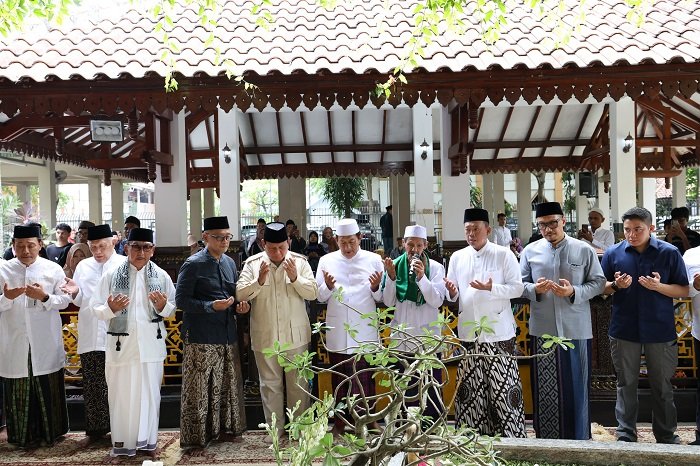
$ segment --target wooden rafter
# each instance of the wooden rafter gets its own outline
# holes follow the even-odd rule
[[[284,148],[281,119],[279,112],[275,112],[278,143],[280,148]],[[281,165],[287,165],[286,161],[285,152],[281,152]]]
[[[557,106],[554,117],[551,123],[549,130],[547,134],[546,141],[551,141],[551,138],[559,118],[559,116],[561,112],[562,106]],[[543,158],[545,155],[546,151],[546,147],[547,146],[543,147],[540,153],[539,158]]]
[[[302,135],[302,139],[304,146],[308,146],[308,142],[306,126],[306,120],[305,116],[306,112],[299,112],[300,118]],[[310,155],[308,151],[305,151],[306,161],[307,164],[310,163]]]
[[[388,111],[385,108],[383,111],[382,125],[381,142],[382,146],[384,146],[386,142],[387,128]],[[384,162],[385,149],[383,148],[382,148],[380,152],[380,163]]]
[[[581,134],[586,123],[589,115],[593,105],[588,105],[585,110],[578,127],[575,137],[577,139],[581,138]],[[573,157],[577,146],[572,146],[569,153],[569,157]]]
[[[499,136],[498,142],[498,146],[495,150],[492,159],[497,159],[501,146],[504,141],[505,135],[507,130],[513,113],[514,107],[509,107],[506,118],[502,127],[501,132]]]
[[[356,123],[355,119],[356,117],[356,113],[353,109],[350,114],[351,118],[351,131],[352,145],[355,146],[356,144]],[[357,163],[357,151],[354,150],[352,153],[353,153],[353,163]]]
[[[332,115],[331,117],[332,112],[328,111],[327,114],[327,121],[329,141],[329,150],[331,154],[331,163],[335,163],[335,153],[333,141],[332,122]]]
[[[256,131],[253,115],[253,113],[248,113],[249,120],[251,128],[252,135],[253,141],[253,148],[248,148],[248,153],[255,153],[257,157],[257,162],[259,166],[262,162],[258,153],[254,152],[254,150],[258,148],[257,132]]]
[[[541,106],[537,106],[534,114],[531,120],[525,139],[526,141],[530,141],[535,126],[539,117],[542,108]],[[524,155],[526,147],[522,147],[518,155],[518,159],[521,159]]]

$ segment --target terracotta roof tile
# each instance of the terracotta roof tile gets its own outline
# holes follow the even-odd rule
[[[257,29],[249,12],[250,2],[245,0],[226,1],[216,31],[223,57],[233,60],[238,72],[252,71],[263,75],[275,70],[285,74],[299,69],[311,74],[324,67],[335,73],[351,68],[360,74],[369,68],[388,73],[399,62],[405,44],[412,34],[411,2],[386,2],[382,0],[357,0],[340,4],[330,12],[317,6],[314,0],[273,0],[270,10],[276,18],[271,31]],[[459,70],[469,67],[484,70],[495,65],[507,69],[519,64],[535,68],[547,63],[557,68],[569,63],[582,67],[598,61],[607,66],[624,60],[633,65],[649,58],[656,63],[665,63],[677,56],[688,62],[700,61],[700,6],[692,2],[678,2],[674,0],[656,0],[642,30],[625,21],[626,7],[617,0],[600,0],[587,13],[587,22],[568,44],[560,49],[551,49],[552,26],[542,23],[536,15],[522,6],[516,6],[500,41],[490,46],[483,43],[474,15],[468,9],[464,18],[467,28],[463,35],[446,33],[425,49],[426,58],[420,65],[428,71],[443,69]],[[152,32],[155,21],[131,8],[123,12],[94,19],[79,17],[59,28],[34,27],[29,33],[0,40],[0,76],[13,80],[28,77],[41,82],[50,73],[64,80],[76,74],[89,79],[100,72],[113,79],[125,72],[137,78],[153,72],[162,74],[166,68],[158,60],[163,49],[157,34]],[[182,48],[178,60],[178,71],[187,76],[200,72],[216,76],[223,70],[214,63],[214,49],[203,46],[207,33],[192,10],[180,15],[170,35]],[[573,8],[580,0],[565,0]]]

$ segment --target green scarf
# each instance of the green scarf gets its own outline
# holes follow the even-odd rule
[[[425,300],[416,282],[416,278],[415,273],[411,273],[409,267],[409,261],[407,252],[405,252],[394,261],[396,272],[396,294],[399,302],[409,301],[414,302],[418,305],[424,304]],[[421,256],[421,260],[425,265],[425,276],[430,277],[429,260],[427,255],[424,251]]]

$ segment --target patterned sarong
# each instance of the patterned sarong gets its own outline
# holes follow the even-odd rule
[[[47,375],[33,376],[31,361],[31,352],[28,356],[28,378],[1,378],[5,397],[4,403],[6,415],[8,443],[22,447],[43,445],[52,445],[54,441],[68,432],[68,419],[65,392],[63,369]]]
[[[213,440],[218,439],[221,433],[240,435],[246,430],[246,422],[241,368],[238,345],[185,343],[184,347],[181,410],[181,447],[205,447]]]
[[[483,435],[513,437],[526,437],[522,388],[516,359],[506,357],[487,357],[473,356],[462,359],[458,367],[457,380],[461,381],[457,391],[455,402],[455,421],[457,426],[471,427]],[[491,343],[463,343],[467,354],[496,355],[513,355],[515,339]]]
[[[589,395],[591,376],[591,339],[571,341],[576,347],[567,351],[560,348],[556,349],[554,356],[534,359],[531,366],[534,410],[534,428],[538,438],[587,440],[591,438]],[[532,336],[531,346],[536,354],[548,352],[541,347],[545,340]]]
[[[105,351],[93,351],[84,353],[80,355],[83,377],[83,392],[85,412],[86,432],[86,436],[97,437],[104,435],[110,431],[110,422],[107,385],[105,375]]]

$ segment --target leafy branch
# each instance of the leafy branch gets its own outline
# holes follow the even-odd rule
[[[433,376],[434,368],[447,374],[446,365],[473,357],[523,359],[551,357],[556,348],[567,350],[574,346],[569,339],[544,335],[546,352],[532,356],[490,355],[467,351],[463,344],[451,330],[445,335],[434,336],[426,329],[423,335],[413,336],[405,325],[391,325],[394,308],[378,309],[374,312],[362,313],[342,300],[342,288],[333,297],[356,313],[381,335],[392,334],[388,342],[358,341],[356,329],[351,326],[344,327],[355,341],[355,345],[344,350],[352,354],[350,376],[340,372],[338,364],[326,368],[313,365],[314,353],[307,352],[290,358],[287,353],[288,346],[277,343],[263,351],[266,357],[275,357],[286,372],[298,370],[298,380],[305,381],[322,372],[340,375],[343,381],[333,389],[333,396],[326,394],[319,398],[309,391],[307,383],[298,383],[314,402],[310,408],[297,416],[296,409],[288,411],[290,439],[300,443],[284,450],[278,443],[273,445],[279,465],[288,460],[290,465],[308,464],[321,457],[326,465],[339,465],[343,462],[353,465],[380,464],[397,455],[407,455],[407,464],[418,464],[419,459],[428,463],[437,458],[443,464],[500,464],[492,445],[494,438],[480,436],[474,429],[463,427],[457,428],[448,424],[447,414],[455,401],[454,397],[446,405],[442,397],[433,400],[428,394],[435,391],[439,392],[448,381],[440,381]],[[337,416],[353,429],[344,435],[342,448],[326,430],[329,418]],[[369,395],[361,391],[360,377],[368,372],[387,392]],[[468,322],[476,331],[476,335],[493,333],[491,322],[485,317],[476,322]],[[330,328],[326,323],[318,322],[312,325],[314,334],[319,334],[320,346],[327,350],[324,332]],[[416,348],[414,353],[399,351],[397,339],[408,343],[409,347]],[[371,423],[384,420],[384,430],[380,432],[368,429]],[[439,416],[435,420],[422,414],[429,407],[435,408]],[[354,384],[360,387],[359,395],[342,396]],[[431,326],[447,326],[448,321],[443,314]],[[278,435],[274,421],[267,429],[274,440]],[[370,367],[361,369],[357,365],[360,360],[366,361]],[[407,395],[415,389],[416,395]],[[336,406],[333,399],[340,400]]]

